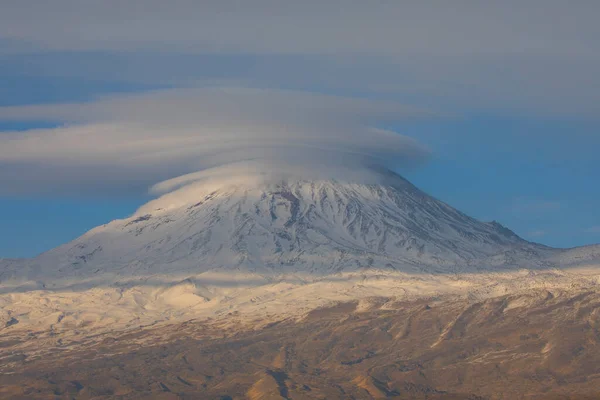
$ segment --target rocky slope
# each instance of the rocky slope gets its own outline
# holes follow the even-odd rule
[[[311,311],[301,321],[283,320],[259,330],[240,331],[239,327],[219,327],[205,321],[191,321],[159,327],[145,327],[125,332],[110,332],[88,340],[80,347],[56,342],[51,353],[28,355],[14,353],[0,363],[0,396],[4,399],[48,399],[53,398],[104,399],[393,399],[546,399],[598,399],[600,395],[600,294],[592,291],[532,290],[525,294],[507,295],[475,302],[459,298],[426,298],[410,301],[381,298],[343,303]],[[229,319],[243,325],[242,315],[232,313]],[[0,352],[13,345],[4,339],[0,344]],[[17,342],[31,339],[13,338]]]

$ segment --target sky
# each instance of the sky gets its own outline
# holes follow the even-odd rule
[[[416,2],[307,0],[302,2],[254,1],[56,0],[52,2],[0,0],[0,257],[30,257],[68,241],[99,224],[127,216],[158,194],[152,188],[169,179],[250,158],[344,165],[373,162],[396,170],[422,189],[477,219],[498,221],[527,239],[562,248],[600,242],[599,177],[600,171],[600,26],[596,23],[600,2],[537,0],[495,2],[443,1]]]

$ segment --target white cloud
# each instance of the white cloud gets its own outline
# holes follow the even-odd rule
[[[77,190],[89,189],[138,190],[142,186],[212,167],[257,159],[289,165],[311,165],[315,171],[324,164],[349,166],[368,163],[390,167],[414,165],[427,157],[428,151],[412,139],[396,133],[376,128],[379,124],[427,115],[423,112],[393,103],[321,95],[302,92],[276,91],[240,88],[204,88],[206,89],[171,90],[101,99],[93,103],[0,108],[0,120],[56,120],[67,125],[52,129],[40,129],[21,132],[5,132],[0,134],[0,193],[35,192],[60,189]]]

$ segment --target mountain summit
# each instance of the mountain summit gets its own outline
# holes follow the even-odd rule
[[[106,274],[126,278],[140,278],[160,274],[196,274],[208,271],[241,271],[271,275],[302,273],[320,276],[344,272],[371,270],[401,271],[408,273],[451,273],[530,265],[543,259],[551,250],[543,246],[525,241],[501,224],[480,222],[427,195],[400,176],[389,171],[378,171],[370,183],[355,183],[351,180],[326,179],[308,180],[296,178],[232,181],[221,185],[193,183],[149,203],[130,218],[115,221],[94,229],[72,242],[42,255],[36,261],[46,273],[53,274],[54,278],[79,276],[87,278]]]

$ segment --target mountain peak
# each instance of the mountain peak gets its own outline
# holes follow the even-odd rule
[[[296,174],[248,175],[246,179],[231,175],[229,180],[191,179],[174,190],[143,206],[130,218],[115,221],[91,231],[80,238],[43,255],[37,260],[40,264],[59,266],[53,276],[103,274],[110,276],[109,280],[146,277],[158,274],[189,276],[210,271],[226,271],[243,270],[268,276],[302,273],[320,276],[335,273],[369,270],[378,271],[402,271],[408,273],[452,273],[477,269],[491,270],[513,266],[515,257],[532,264],[543,247],[525,241],[496,222],[483,224],[423,192],[398,175],[388,171],[369,171],[359,179],[354,176],[308,179]]]

